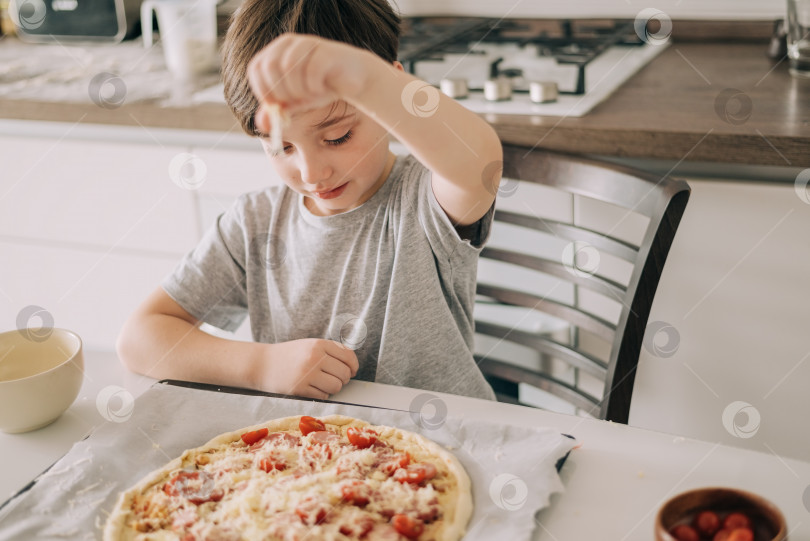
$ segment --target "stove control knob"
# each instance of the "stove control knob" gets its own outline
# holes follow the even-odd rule
[[[450,97],[455,99],[466,98],[468,95],[468,85],[466,79],[445,79],[440,80],[440,88],[443,93]]]
[[[512,95],[512,88],[510,80],[506,78],[496,78],[492,79],[489,79],[484,82],[484,96],[487,101],[501,101],[510,100]]]
[[[534,103],[548,103],[557,101],[559,93],[557,83],[552,81],[532,81],[529,88],[530,100]]]

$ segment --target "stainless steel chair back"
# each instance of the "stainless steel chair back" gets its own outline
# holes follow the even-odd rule
[[[637,364],[650,311],[667,256],[691,192],[685,181],[658,177],[623,167],[575,156],[504,145],[504,179],[499,190],[491,239],[481,254],[476,306],[476,360],[501,401],[539,405],[526,398],[534,393],[562,401],[571,411],[627,424]]]

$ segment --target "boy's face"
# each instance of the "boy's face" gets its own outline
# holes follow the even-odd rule
[[[393,162],[393,156],[389,151],[387,131],[357,109],[343,102],[294,114],[283,130],[284,151],[276,156],[271,153],[269,138],[261,138],[262,145],[277,173],[290,188],[306,197],[305,202],[308,209],[315,214],[324,216],[342,213],[357,207],[371,197],[383,183]]]

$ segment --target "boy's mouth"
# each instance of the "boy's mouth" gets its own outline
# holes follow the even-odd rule
[[[318,192],[313,192],[315,196],[321,199],[330,199],[338,197],[342,194],[349,182],[347,182],[331,190]]]

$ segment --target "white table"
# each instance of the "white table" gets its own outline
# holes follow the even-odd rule
[[[810,464],[796,460],[604,422],[551,413],[538,410],[435,393],[447,409],[447,416],[473,417],[497,422],[551,427],[576,437],[582,446],[572,452],[562,471],[565,493],[554,495],[549,506],[537,516],[536,539],[557,541],[651,539],[654,516],[662,502],[676,493],[695,487],[715,485],[743,488],[762,495],[776,504],[787,517],[790,540],[810,539]],[[96,405],[99,392],[115,384],[136,397],[156,381],[129,373],[122,367],[113,353],[86,352],[86,377],[79,398],[59,420],[45,428],[30,433],[13,435],[0,433],[0,502],[13,494],[60,457],[76,442],[104,420]],[[416,390],[356,381],[347,385],[333,400],[413,411],[414,399],[425,393]],[[429,417],[434,413],[431,405],[422,413]]]

